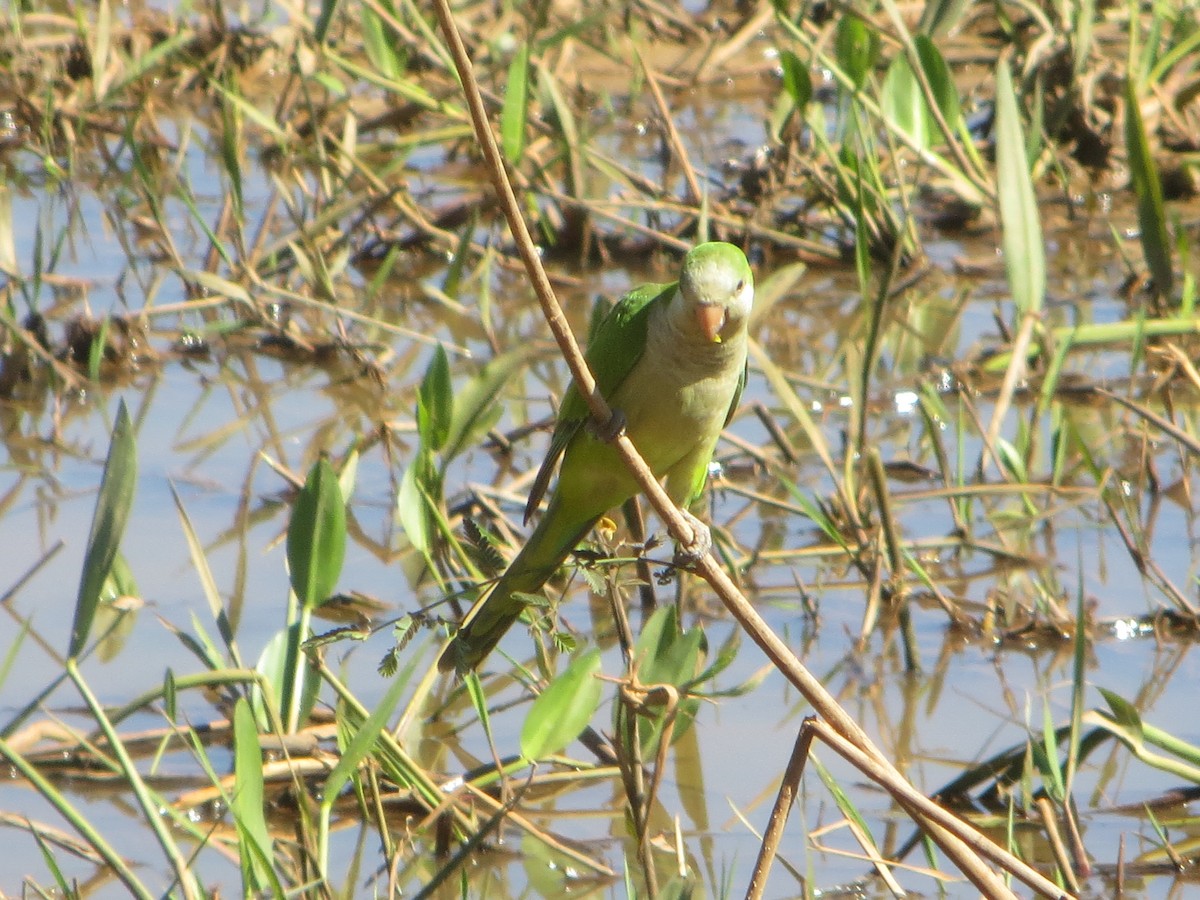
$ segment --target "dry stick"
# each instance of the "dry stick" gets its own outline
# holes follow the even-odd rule
[[[996,446],[1003,420],[1011,404],[1019,382],[1024,378],[1027,368],[1027,350],[1032,338],[1034,328],[1038,321],[1038,316],[1033,313],[1026,313],[1022,319],[1020,329],[1016,339],[1013,343],[1012,357],[994,405],[993,415],[986,432],[984,446],[994,461],[1001,477],[1007,479],[1006,470],[997,451]]]
[[[758,900],[762,897],[782,833],[784,825],[797,796],[800,782],[815,733],[811,728],[802,727],[799,732],[765,831],[762,838],[758,855],[747,889],[746,900]]]
[[[1145,406],[1130,399],[1103,388],[1097,387],[1092,390],[1097,393],[1112,400],[1130,410],[1179,442],[1190,453],[1200,455],[1200,442],[1185,432],[1168,419],[1154,412]]]
[[[691,164],[685,147],[675,125],[669,108],[654,73],[634,44],[632,49],[641,69],[663,122],[672,151],[683,170],[692,201],[696,204],[702,203],[705,198],[694,170]]]
[[[1071,890],[1078,892],[1079,884],[1072,865],[1071,859],[1059,831],[1055,814],[1052,803],[1047,797],[1041,797],[1036,802],[1055,861],[1061,874],[1068,884]]]
[[[710,554],[699,561],[694,570],[707,581],[745,631],[851,750],[905,791],[902,805],[968,878],[988,897],[1015,897],[995,873],[983,865],[976,853],[986,854],[1039,893],[1054,899],[1067,896],[1058,886],[945,811],[912,787],[817,679],[804,668],[785,643],[769,627]],[[611,420],[611,410],[599,391],[560,308],[522,215],[483,105],[470,60],[446,0],[435,0],[434,9],[455,61],[482,153],[516,244],[549,327],[595,422],[606,424]],[[686,546],[694,540],[692,528],[669,498],[623,431],[612,443],[674,538]]]

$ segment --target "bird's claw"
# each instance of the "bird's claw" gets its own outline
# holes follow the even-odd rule
[[[624,413],[618,409],[612,409],[609,420],[601,425],[596,424],[594,420],[589,419],[588,428],[593,437],[603,443],[610,443],[626,430],[627,421]]]
[[[692,568],[702,559],[708,555],[712,546],[711,532],[707,524],[703,522],[686,510],[679,510],[691,528],[693,536],[691,541],[685,544],[681,542],[677,547],[673,561],[676,566],[684,568]]]

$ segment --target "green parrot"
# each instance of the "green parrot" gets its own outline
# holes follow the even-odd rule
[[[473,606],[439,660],[439,669],[464,671],[481,663],[527,606],[519,595],[537,592],[602,516],[638,493],[638,485],[610,441],[623,428],[675,504],[685,512],[703,491],[716,441],[737,407],[746,376],[747,326],[753,299],[753,275],[743,251],[728,243],[711,242],[698,245],[684,257],[678,282],[642,285],[626,294],[601,321],[585,354],[598,388],[615,413],[607,436],[590,427],[590,413],[583,397],[572,383],[562,402],[548,452],[535,479],[525,511],[526,523],[538,506],[561,458],[559,477],[540,523],[489,593]],[[711,543],[708,527],[686,513],[696,535],[691,546],[681,548],[685,557],[697,560],[707,553]]]

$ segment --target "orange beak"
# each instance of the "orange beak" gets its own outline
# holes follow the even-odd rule
[[[726,308],[718,304],[704,304],[696,307],[695,313],[697,322],[704,336],[711,342],[717,343],[721,342],[720,332],[726,322]]]

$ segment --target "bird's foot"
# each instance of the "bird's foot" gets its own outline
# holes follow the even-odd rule
[[[609,420],[602,425],[598,425],[590,418],[587,425],[589,432],[594,438],[603,443],[610,443],[626,430],[627,421],[624,413],[618,409],[612,409]]]
[[[709,554],[712,546],[712,538],[709,526],[686,510],[679,510],[691,528],[693,533],[692,540],[686,544],[681,543],[677,546],[674,558],[674,564],[679,567],[692,569],[698,562]]]

